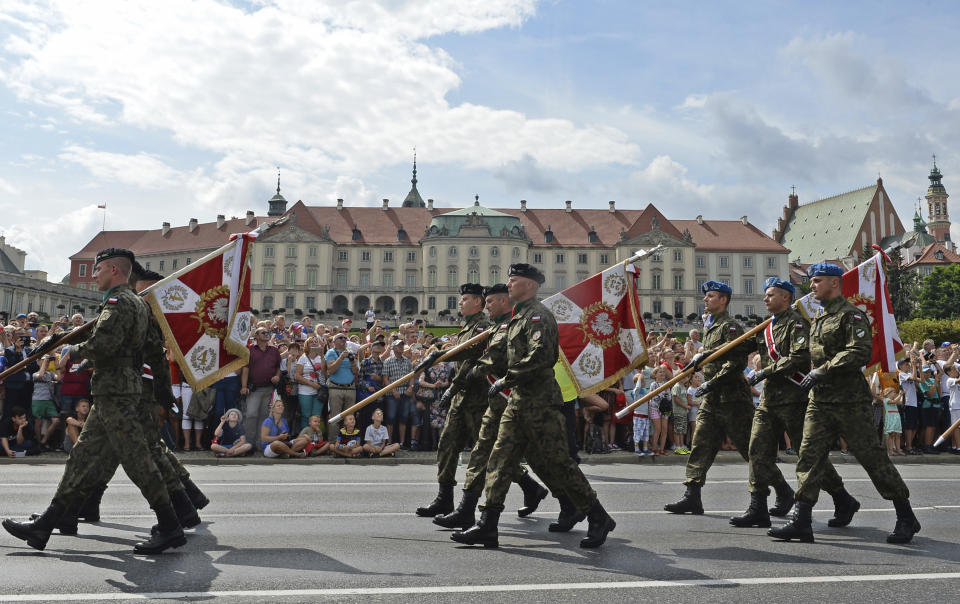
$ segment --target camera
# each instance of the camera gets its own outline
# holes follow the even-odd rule
[[[355,360],[355,354],[351,352],[352,353],[348,353],[348,360],[352,362],[353,361]]]

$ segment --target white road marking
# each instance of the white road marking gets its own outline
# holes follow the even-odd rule
[[[769,585],[909,581],[950,580],[960,579],[960,573],[924,573],[920,574],[851,575],[792,577],[766,577],[688,580],[656,580],[634,581],[488,585],[453,585],[431,586],[274,590],[235,590],[191,592],[97,593],[7,594],[0,594],[0,602],[75,601],[112,601],[162,599],[238,598],[243,597],[259,598],[276,597],[369,596],[431,594],[527,592],[575,590],[656,589],[679,587],[727,587]]]

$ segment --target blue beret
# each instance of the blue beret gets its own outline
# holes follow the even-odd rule
[[[825,262],[821,262],[811,265],[807,270],[807,276],[811,278],[817,276],[834,276],[841,277],[844,273],[844,269],[837,265]]]
[[[720,282],[711,280],[704,283],[701,289],[704,294],[710,291],[715,291],[727,294],[728,295],[732,295],[732,288],[728,284],[724,282]]]
[[[771,287],[779,288],[789,292],[791,296],[795,296],[795,287],[789,282],[772,276],[766,279],[764,285],[764,290]]]

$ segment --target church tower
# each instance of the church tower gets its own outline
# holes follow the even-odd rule
[[[927,227],[930,234],[940,243],[949,249],[953,250],[953,245],[950,240],[950,222],[947,205],[948,195],[941,181],[942,175],[936,164],[934,155],[933,167],[928,177],[930,182],[925,198],[928,204],[928,214]]]
[[[414,149],[413,172],[411,183],[412,183],[412,187],[405,198],[402,203],[402,207],[406,207],[425,208],[426,206],[417,188],[417,181],[416,152]]]

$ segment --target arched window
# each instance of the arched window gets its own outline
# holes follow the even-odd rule
[[[471,268],[468,272],[467,282],[472,283],[479,283],[480,280],[479,275],[479,270],[476,268]]]
[[[436,267],[432,266],[428,268],[428,286],[432,288],[437,286],[437,271]]]
[[[512,258],[515,259],[519,259],[520,257],[520,248],[518,247],[514,247],[512,251]]]
[[[469,250],[469,255],[471,258],[475,258],[479,256],[479,251],[478,247],[474,246],[471,246]]]
[[[429,249],[429,256],[432,257],[436,257],[437,253],[437,250],[435,246],[431,246]]]
[[[490,253],[491,257],[497,258],[499,255],[499,248],[495,246],[490,249]]]
[[[450,246],[448,249],[448,255],[451,257],[456,257],[457,255],[457,248],[454,246]]]
[[[456,266],[452,266],[448,268],[447,286],[453,288],[458,287],[458,270]]]
[[[495,284],[500,283],[500,277],[501,271],[499,266],[494,266],[490,268],[490,283]]]

